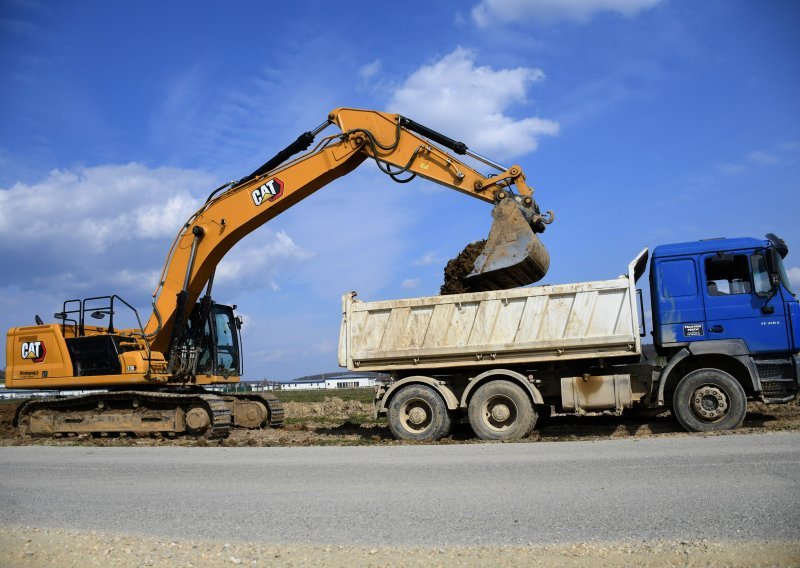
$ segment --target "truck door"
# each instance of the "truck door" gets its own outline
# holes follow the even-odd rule
[[[707,340],[743,339],[752,354],[785,352],[789,349],[790,336],[787,324],[786,309],[779,291],[775,291],[771,285],[766,256],[763,251],[747,252],[717,253],[706,255],[703,262],[705,281],[705,308]]]
[[[699,283],[698,259],[693,257],[658,259],[651,269],[651,300],[654,306],[653,314],[654,322],[654,341],[658,346],[704,340],[707,339],[704,327],[705,318],[703,286]]]

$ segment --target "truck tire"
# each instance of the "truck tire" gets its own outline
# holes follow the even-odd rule
[[[703,368],[691,372],[684,376],[678,384],[673,397],[673,413],[682,427],[691,432],[704,432],[734,429],[741,425],[746,413],[746,397],[743,387],[733,376],[721,370],[709,368]]]
[[[470,400],[468,408],[468,415],[470,424],[473,430],[478,437],[485,440],[504,441],[512,441],[521,439],[529,435],[535,426],[537,416],[531,401],[526,392],[519,386],[509,381],[503,380],[492,380],[478,388]]]
[[[397,439],[424,442],[436,441],[447,435],[450,431],[452,423],[451,415],[443,399],[435,390],[428,386],[417,384],[412,384],[402,388],[393,396],[387,410],[387,416],[390,429]]]

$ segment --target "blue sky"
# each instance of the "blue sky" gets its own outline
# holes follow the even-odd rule
[[[761,236],[774,231],[790,244],[787,262],[795,285],[800,285],[800,229],[797,221],[800,167],[800,4],[792,1],[564,0],[490,0],[343,4],[330,2],[73,1],[0,0],[0,267],[0,328],[31,323],[38,312],[48,321],[64,299],[116,293],[138,307],[146,320],[150,297],[170,242],[185,219],[216,185],[247,174],[302,133],[320,124],[333,107],[348,106],[398,112],[443,132],[501,163],[520,163],[543,209],[553,209],[558,218],[542,237],[553,258],[547,284],[618,276],[641,247],[718,236]],[[242,241],[221,264],[214,293],[218,302],[237,304],[245,319],[245,379],[283,379],[335,369],[341,294],[353,289],[365,300],[436,294],[445,262],[469,242],[487,236],[491,209],[484,203],[422,181],[397,186],[366,162],[359,170],[325,188]]]

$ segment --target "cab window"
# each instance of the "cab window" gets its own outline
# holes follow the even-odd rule
[[[238,338],[232,312],[222,309],[216,305],[212,313],[212,321],[214,328],[214,336],[216,340],[216,373],[221,375],[238,374],[240,370]]]
[[[752,289],[750,277],[750,263],[747,255],[715,255],[707,258],[705,264],[707,292],[711,296],[722,296],[751,293]]]
[[[754,290],[757,295],[767,296],[772,293],[772,287],[766,259],[763,254],[755,254],[751,256],[751,261],[753,278]]]

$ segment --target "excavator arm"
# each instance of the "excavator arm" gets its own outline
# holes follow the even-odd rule
[[[532,283],[543,277],[549,267],[549,256],[535,234],[552,221],[552,213],[541,215],[520,166],[506,168],[470,151],[466,146],[400,115],[339,107],[330,113],[327,120],[315,130],[307,132],[249,176],[218,188],[184,225],[172,245],[153,299],[153,314],[144,330],[152,350],[167,353],[179,337],[190,312],[205,288],[208,303],[215,269],[225,254],[243,237],[332,181],[349,173],[367,159],[373,159],[384,173],[401,183],[418,176],[493,204],[494,219],[488,241],[470,276],[481,289],[502,289]],[[495,176],[485,176],[439,146],[467,155],[499,171]],[[316,136],[330,125],[338,126],[339,132],[321,139],[310,151],[292,159],[294,155],[309,148]]]

